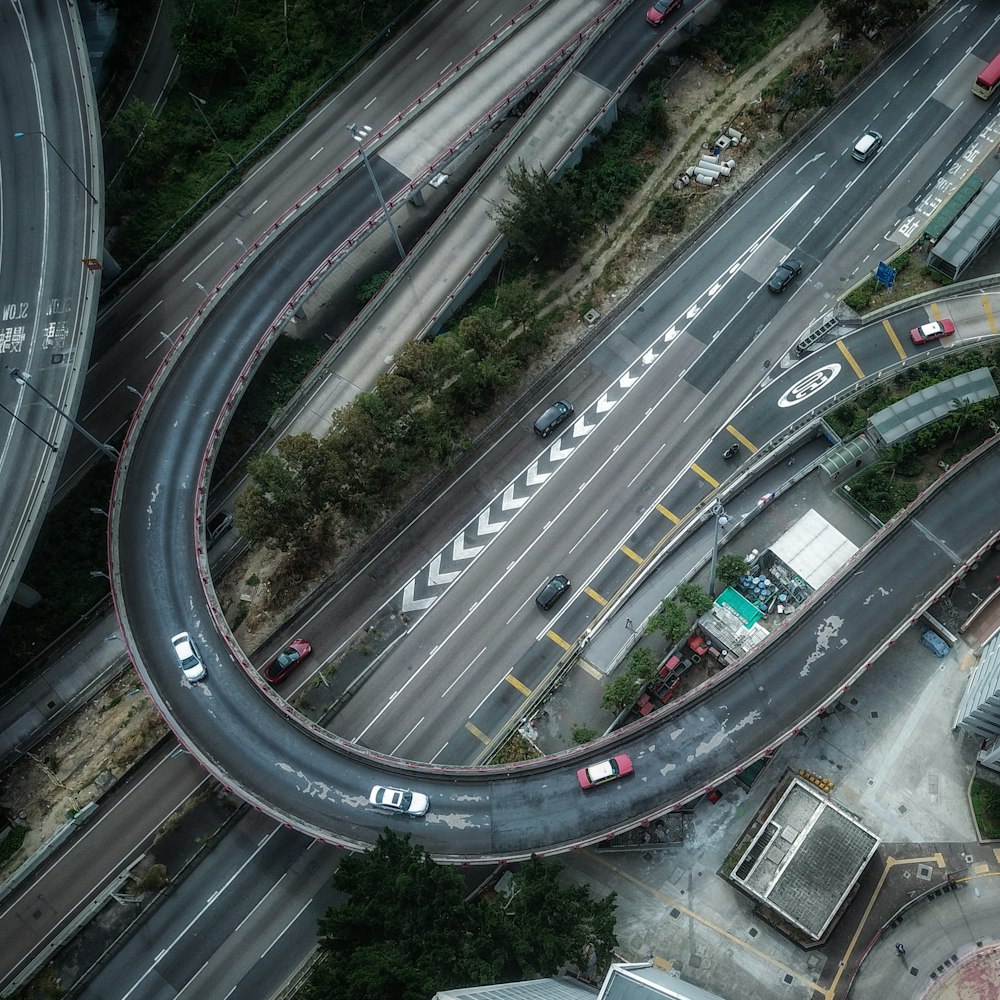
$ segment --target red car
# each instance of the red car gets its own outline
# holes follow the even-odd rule
[[[911,329],[910,334],[912,341],[916,344],[921,344],[940,339],[955,333],[955,327],[953,321],[945,319],[938,322],[933,322]]]
[[[615,780],[633,773],[633,765],[629,755],[621,754],[577,771],[577,776],[581,788],[586,789],[611,781]]]
[[[305,659],[312,653],[312,646],[304,639],[295,639],[273,659],[263,670],[263,676],[270,684],[277,684],[283,680]]]
[[[668,15],[682,6],[683,0],[657,0],[647,12],[646,17],[647,23],[655,27],[660,26]]]

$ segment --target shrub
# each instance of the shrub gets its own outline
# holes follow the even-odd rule
[[[588,743],[597,737],[597,730],[589,726],[582,724],[575,724],[571,730],[571,736],[574,743],[580,745]]]
[[[667,231],[677,232],[683,229],[687,214],[687,200],[679,193],[672,191],[667,191],[657,196],[652,202],[648,217],[651,222]]]

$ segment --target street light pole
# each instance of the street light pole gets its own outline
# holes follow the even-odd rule
[[[42,441],[54,452],[58,451],[57,446],[35,430],[5,405],[0,402],[0,407],[31,433]]]
[[[729,519],[721,502],[717,498],[709,512],[715,517],[715,527],[708,595],[714,599],[715,595],[716,574],[720,529],[728,523]]]
[[[398,252],[401,259],[405,259],[405,251],[375,175],[372,168],[363,144],[366,133],[358,128],[357,123],[350,123],[346,127],[358,145],[362,158],[389,226]]]
[[[196,108],[201,115],[214,141],[229,160],[234,169],[237,165],[236,160],[234,158],[223,145],[210,122],[203,108],[208,102],[189,91],[189,95],[192,99]]]
[[[18,384],[30,389],[72,425],[75,429],[113,461],[117,462],[119,455],[116,449],[106,442],[102,442],[95,437],[66,412],[54,403],[30,382],[30,374],[8,365],[4,366],[12,379]]]
[[[94,204],[98,204],[98,199],[83,180],[42,130],[33,130],[28,132],[18,131],[13,134],[15,138],[24,137],[28,135],[40,135],[48,146],[58,157],[75,178],[91,199]]]

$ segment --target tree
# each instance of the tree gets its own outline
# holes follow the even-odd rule
[[[836,27],[848,38],[879,28],[893,28],[904,27],[915,22],[928,8],[928,0],[855,0],[821,0],[821,6],[826,13],[832,25]]]
[[[685,612],[675,601],[666,600],[661,607],[661,611],[650,619],[649,630],[661,633],[669,643],[674,643],[686,635],[689,630],[689,626]]]
[[[579,203],[571,186],[552,182],[543,168],[530,169],[520,160],[517,167],[508,167],[507,176],[511,199],[498,205],[492,217],[515,251],[526,260],[536,259],[543,269],[560,267],[573,255],[588,224],[588,218]]]
[[[236,500],[235,519],[240,533],[249,540],[287,551],[306,535],[318,514],[328,505],[333,489],[330,454],[321,442],[308,433],[280,438],[274,453],[264,453],[252,460],[249,467],[252,482]]]
[[[534,855],[514,873],[508,902],[491,909],[491,917],[499,923],[495,939],[507,938],[507,963],[501,973],[502,977],[523,979],[554,974],[560,966],[570,962],[582,964],[584,952],[588,945],[594,948],[599,968],[612,960],[617,940],[614,933],[616,894],[612,892],[601,901],[592,900],[587,886],[560,883],[559,876],[564,866],[556,862],[544,863]]]
[[[641,683],[628,670],[624,670],[615,677],[606,682],[602,693],[601,704],[602,709],[617,714],[634,701]]]
[[[714,603],[712,599],[700,585],[690,582],[685,582],[678,585],[675,592],[675,600],[682,606],[688,608],[697,618],[709,611]]]
[[[737,554],[726,554],[718,558],[716,569],[716,579],[726,587],[732,586],[738,582],[740,576],[747,572],[748,564],[745,557]]]
[[[550,974],[563,965],[579,961],[585,947],[593,947],[601,963],[609,961],[617,943],[614,933],[615,894],[593,901],[586,887],[559,883],[561,867],[533,858],[514,872],[509,896],[493,901],[467,902],[464,879],[454,868],[437,865],[422,848],[386,829],[370,851],[342,859],[333,879],[334,887],[347,896],[346,901],[329,909],[319,922],[319,945],[322,955],[304,991],[308,1000],[371,1000],[388,996],[398,1000],[425,1000],[437,990]]]

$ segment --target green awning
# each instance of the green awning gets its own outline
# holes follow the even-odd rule
[[[763,616],[763,612],[755,605],[746,599],[730,586],[717,598],[716,603],[725,606],[741,619],[745,627],[750,627]]]

